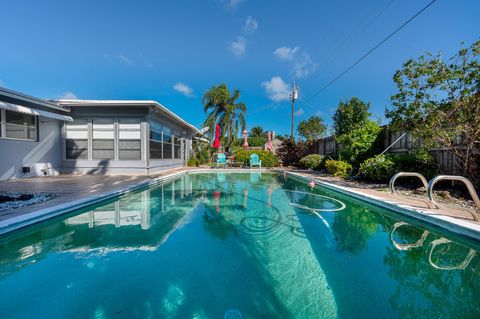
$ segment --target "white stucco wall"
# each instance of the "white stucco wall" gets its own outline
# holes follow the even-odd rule
[[[60,121],[39,117],[39,142],[15,140],[0,139],[0,180],[5,180],[19,178],[39,176],[43,175],[41,169],[46,167],[49,175],[53,175],[58,174],[61,164],[61,136],[60,132],[61,126]],[[22,166],[30,166],[31,173],[22,173]]]

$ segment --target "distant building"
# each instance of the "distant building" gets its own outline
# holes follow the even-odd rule
[[[156,101],[146,100],[61,100],[53,101],[40,99],[0,87],[0,180],[65,173],[110,174],[127,174],[131,173],[150,174],[170,168],[184,166],[191,149],[191,136],[198,131],[196,127],[190,124]]]

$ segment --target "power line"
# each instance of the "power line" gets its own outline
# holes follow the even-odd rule
[[[310,97],[307,101],[309,102],[330,86],[348,72],[375,50],[388,40],[394,35],[402,29],[409,23],[413,20],[434,3],[438,0],[433,0],[409,19],[396,29],[380,42],[376,45],[370,50],[358,59],[350,66],[341,73],[336,77],[321,88]]]

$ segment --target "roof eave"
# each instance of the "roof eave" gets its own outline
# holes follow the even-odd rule
[[[98,105],[125,106],[150,106],[155,107],[166,113],[178,122],[188,127],[194,131],[199,133],[199,129],[193,125],[189,123],[173,112],[158,102],[154,100],[79,100],[65,99],[61,99],[56,101],[59,105],[71,107],[74,106],[94,106]]]
[[[20,101],[37,105],[65,112],[70,112],[70,110],[59,105],[51,101],[39,98],[38,98],[28,95],[2,87],[0,87],[0,95],[13,99]]]

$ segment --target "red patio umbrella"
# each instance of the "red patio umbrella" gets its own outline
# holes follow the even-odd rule
[[[220,146],[220,125],[218,124],[216,125],[215,134],[215,138],[212,144],[212,147],[216,148],[217,150]]]

